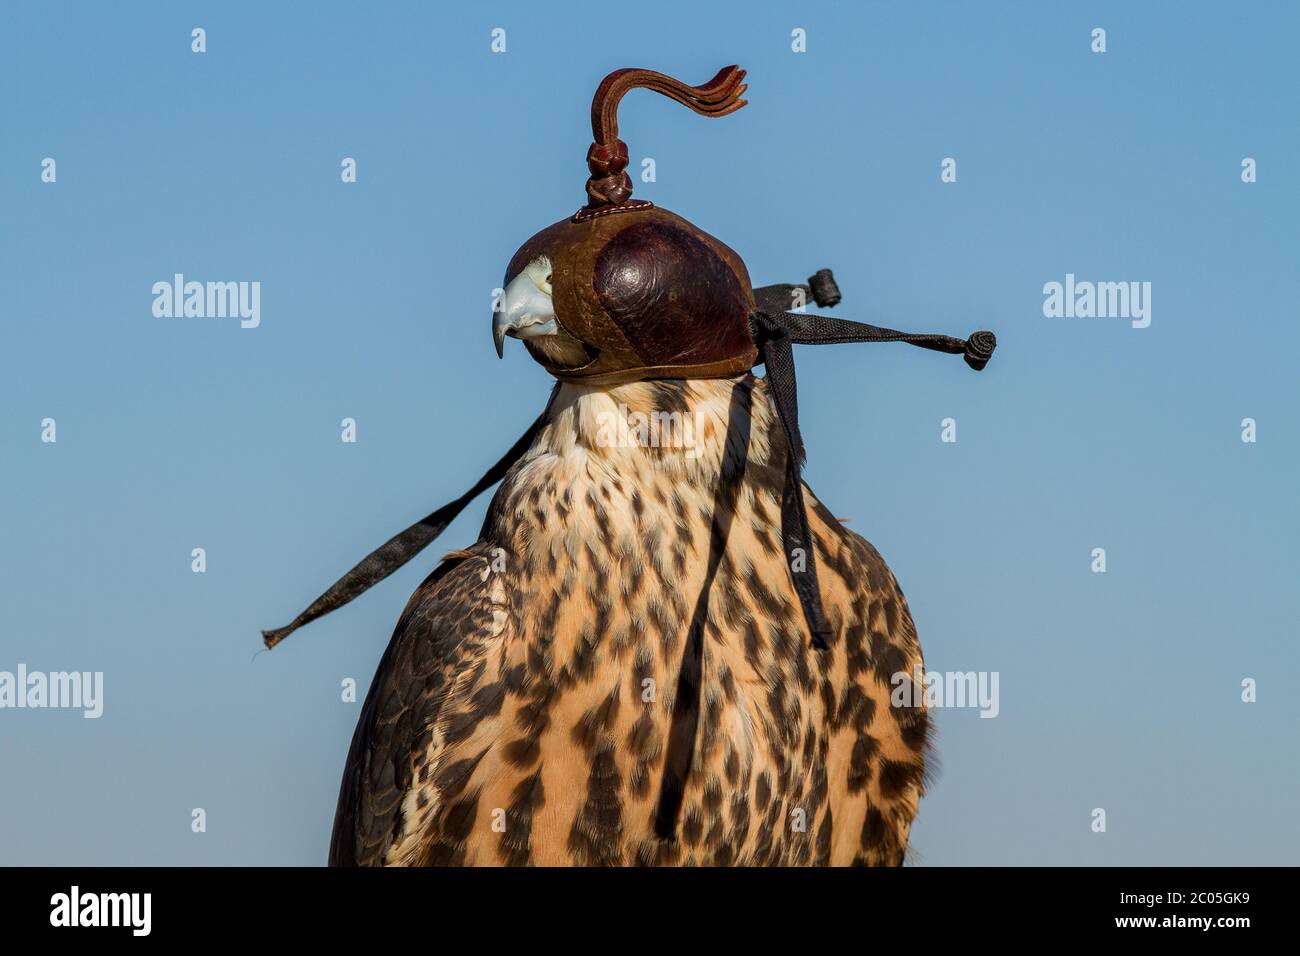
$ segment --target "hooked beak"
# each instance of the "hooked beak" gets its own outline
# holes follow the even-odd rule
[[[499,307],[493,314],[493,339],[499,359],[504,356],[504,340],[507,335],[521,339],[525,339],[556,334],[558,328],[550,296],[541,290],[526,271],[515,277],[504,290]]]

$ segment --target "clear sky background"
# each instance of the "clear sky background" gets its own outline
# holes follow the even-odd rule
[[[0,863],[323,864],[342,765],[360,706],[339,700],[344,677],[366,687],[406,598],[443,552],[474,540],[488,499],[482,498],[422,557],[354,604],[259,655],[259,629],[283,624],[374,545],[467,488],[540,411],[551,381],[517,346],[499,363],[489,340],[491,293],[520,242],[582,204],[591,93],[608,70],[645,65],[698,84],[733,61],[749,69],[749,107],[713,122],[644,91],[626,98],[619,119],[634,162],[654,157],[658,181],[636,189],[738,249],[757,283],[798,280],[832,266],[845,295],[837,315],[922,331],[996,330],[1000,349],[987,371],[902,345],[797,350],[809,484],[881,550],[907,593],[931,669],[1000,673],[1000,715],[939,711],[941,771],[913,829],[917,864],[1293,864],[1300,858],[1297,795],[1300,390],[1297,386],[1300,24],[1295,3],[519,4],[8,4],[0,25],[0,669],[104,671],[105,713],[98,721],[70,711],[0,710]],[[153,318],[151,286],[179,272],[192,279],[261,281],[261,325]],[[1044,318],[1042,286],[1066,277],[1152,282],[1152,322]],[[190,30],[206,28],[208,53],[191,53]],[[357,159],[358,183],[340,182],[342,158]],[[358,421],[357,444],[340,442],[342,418]],[[1107,53],[1090,52],[1090,31],[1107,29]],[[57,419],[57,444],[40,442],[43,418]],[[1242,158],[1258,161],[1258,183],[1241,182]],[[492,28],[507,30],[507,53],[490,52]],[[944,157],[957,160],[957,183],[939,181]],[[194,547],[207,549],[207,573],[190,572]],[[1240,441],[1244,417],[1257,419],[1258,442]],[[41,183],[43,158],[57,160],[57,183]],[[945,417],[957,420],[957,443],[939,441]],[[207,833],[190,832],[194,807],[207,811]],[[791,52],[792,29],[807,30],[807,53]],[[1244,678],[1258,681],[1258,702],[1241,702]],[[1096,547],[1107,549],[1107,573],[1090,572]],[[1096,807],[1107,810],[1107,833],[1089,829]]]

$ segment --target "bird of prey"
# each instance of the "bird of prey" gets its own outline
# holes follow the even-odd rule
[[[512,259],[492,322],[497,349],[516,338],[558,381],[538,420],[471,492],[381,546],[288,627],[264,633],[268,645],[355,596],[425,547],[472,497],[500,479],[477,542],[448,554],[408,601],[370,687],[346,762],[329,856],[335,865],[900,865],[925,783],[931,724],[923,705],[892,706],[893,690],[922,673],[923,657],[906,599],[888,566],[869,543],[843,525],[803,483],[791,343],[898,340],[963,355],[980,369],[993,351],[991,332],[963,340],[910,334],[788,310],[807,297],[832,306],[839,292],[825,269],[804,285],[752,286],[738,254],[687,221],[631,196],[615,111],[622,93],[637,86],[658,91],[704,115],[724,115],[744,105],[743,71],[730,66],[699,88],[641,69],[608,76],[595,95],[587,206],[529,240]]]

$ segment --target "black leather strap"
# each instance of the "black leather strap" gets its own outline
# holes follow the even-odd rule
[[[790,447],[782,505],[782,544],[793,584],[801,603],[814,648],[825,649],[830,636],[817,579],[813,541],[807,517],[800,470],[806,456],[798,422],[797,384],[792,349],[792,344],[832,344],[856,342],[902,342],[951,354],[961,354],[969,366],[977,371],[985,368],[996,346],[996,337],[990,331],[977,331],[965,340],[943,335],[908,333],[844,319],[786,311],[794,305],[797,291],[812,296],[819,306],[832,306],[840,301],[840,292],[829,270],[820,270],[805,286],[781,284],[754,289],[757,308],[751,318],[751,329],[766,371],[766,380]]]
[[[797,384],[789,331],[780,320],[760,312],[753,315],[753,322],[761,359],[766,367],[768,385],[787,439],[788,451],[782,501],[782,547],[793,585],[800,600],[814,648],[827,648],[830,630],[825,620],[816,570],[815,549],[807,517],[800,471],[806,456],[798,423]]]
[[[504,456],[465,494],[440,508],[390,539],[372,552],[342,577],[287,626],[262,632],[266,648],[272,648],[302,626],[348,603],[399,569],[435,540],[469,503],[484,491],[502,479],[511,467],[530,447],[545,423],[546,415],[544,411]]]

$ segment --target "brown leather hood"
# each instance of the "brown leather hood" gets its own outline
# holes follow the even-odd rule
[[[609,74],[596,90],[591,111],[593,142],[588,152],[587,205],[572,216],[537,233],[516,252],[506,270],[505,286],[540,255],[551,261],[552,302],[558,326],[585,346],[593,358],[583,366],[558,368],[530,343],[531,355],[558,378],[601,385],[650,378],[722,377],[744,373],[754,365],[759,354],[748,324],[756,302],[745,265],[732,249],[682,218],[645,201],[631,199],[632,183],[626,172],[629,151],[618,135],[617,107],[623,95],[634,88],[649,89],[675,100],[702,116],[723,116],[744,107],[744,71],[731,65],[720,70],[709,82],[695,87],[648,69],[623,69]]]
[[[532,355],[557,378],[605,385],[648,378],[726,377],[748,371],[758,359],[749,324],[755,303],[747,268],[735,251],[681,217],[645,202],[606,207],[594,215],[581,213],[551,225],[528,240],[513,256],[505,274],[504,286],[540,255],[552,263],[552,299],[560,328],[598,354],[590,363],[577,368],[556,368],[532,347]]]

